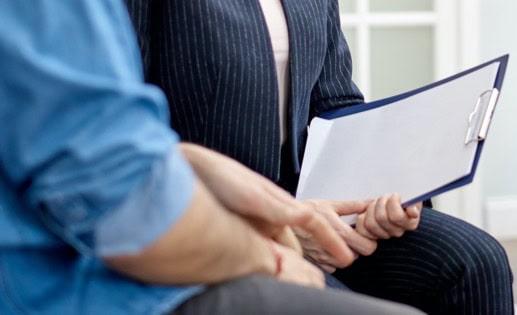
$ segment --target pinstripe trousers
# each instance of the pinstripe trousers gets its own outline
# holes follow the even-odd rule
[[[260,17],[258,2],[253,0],[185,0],[165,1],[154,16],[149,9],[150,0],[126,0],[142,46],[146,76],[154,83],[163,88],[171,104],[173,125],[183,139],[211,147],[233,157],[275,181],[281,173],[279,184],[288,190],[296,185],[299,159],[295,157],[303,150],[304,131],[311,115],[328,109],[361,102],[360,93],[352,82],[349,50],[340,29],[337,0],[282,0],[290,27],[291,45],[292,84],[289,116],[290,138],[287,150],[281,154],[277,137],[278,121],[273,118],[277,113],[277,107],[262,104],[275,104],[276,86],[274,68],[267,40],[263,40],[268,31]],[[513,314],[512,276],[506,253],[497,241],[483,231],[465,222],[428,208],[424,208],[418,229],[403,236],[379,242],[378,248],[372,256],[359,258],[351,267],[339,270],[332,276],[355,291],[415,306],[430,314]],[[320,51],[321,44],[329,49]]]
[[[414,232],[407,232],[403,237],[380,241],[377,250],[372,256],[359,258],[351,267],[339,270],[333,275],[354,291],[415,306],[430,314],[513,314],[512,276],[505,251],[498,242],[486,233],[463,221],[428,208],[423,209],[419,228]]]
[[[413,232],[406,232],[402,237],[379,241],[377,250],[371,256],[361,257],[350,266],[344,269],[339,269],[331,275],[326,273],[326,282],[329,287],[345,290],[350,289],[361,293],[414,306],[430,314],[468,314],[472,315],[513,314],[514,308],[512,287],[513,277],[505,250],[492,236],[468,223],[430,208],[424,207],[418,229]],[[291,168],[285,166],[290,159],[288,151],[283,150],[282,157],[281,181],[279,185],[293,192],[297,183],[297,175],[291,172]]]

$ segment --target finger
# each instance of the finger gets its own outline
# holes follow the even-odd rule
[[[362,235],[356,230],[355,230],[349,226],[343,228],[343,232],[340,233],[354,253],[365,256],[369,256],[376,250],[377,246],[377,242],[369,238]]]
[[[295,200],[294,198],[281,188],[277,186],[266,178],[260,175],[253,173],[254,183],[259,183],[253,187],[255,188],[244,191],[241,195],[239,199],[238,213],[245,216],[257,218],[279,225],[293,225],[298,221],[303,220],[305,214],[300,205],[300,202]]]
[[[399,214],[397,218],[393,217],[392,221],[399,226],[403,228],[407,231],[411,231],[415,230],[418,226],[420,219],[420,214],[422,207],[421,201],[420,203],[407,207],[404,212],[404,216]],[[397,204],[401,201],[399,200],[395,202]],[[397,211],[398,214],[401,211]]]
[[[407,227],[409,220],[410,220],[403,208],[400,205],[400,196],[397,194],[395,194],[390,196],[386,203],[384,207],[384,215],[382,218],[378,215],[379,212],[376,213],[378,222],[389,235],[393,237],[399,237],[403,235]]]
[[[406,229],[408,231],[415,231],[417,229],[419,224],[420,218],[415,218],[410,220]]]
[[[388,214],[390,222],[395,225],[405,230],[407,228],[408,224],[411,219],[408,215],[408,213],[401,208],[400,203],[400,198],[397,194],[395,198],[391,198],[388,202]]]
[[[357,200],[349,200],[347,201],[328,201],[329,205],[334,209],[337,214],[341,216],[343,215],[358,214],[364,212],[367,208],[369,203],[367,201]]]
[[[308,249],[304,246],[304,258],[308,261],[315,265],[326,265],[330,266],[334,268],[340,268],[345,267],[335,259],[335,258],[331,256],[320,247],[316,246]]]
[[[372,203],[368,208],[366,212],[366,216],[364,224],[366,229],[372,234],[381,239],[386,239],[390,238],[389,233],[382,228],[379,224],[376,217],[377,216],[376,212],[386,207],[385,206],[389,195],[384,195],[376,200],[376,202]]]
[[[300,222],[298,226],[299,226],[312,235],[317,242],[342,265],[347,265],[353,262],[353,252],[339,235],[325,219],[320,215],[313,211],[303,219],[305,221]]]
[[[325,264],[319,264],[319,267],[325,271],[331,274],[335,272],[336,270],[337,269],[333,266]]]
[[[423,204],[424,203],[420,202],[419,203],[412,205],[406,208],[407,215],[411,218],[415,218],[414,219],[419,217],[422,209],[423,208]]]
[[[371,240],[376,240],[379,238],[369,232],[365,227],[366,213],[364,213],[359,215],[358,215],[356,219],[355,230],[361,235]]]
[[[369,238],[364,236],[359,233],[353,228],[348,224],[342,221],[337,215],[333,214],[328,219],[331,224],[340,235],[344,239],[348,245],[353,251],[356,259],[359,253],[360,254],[365,256],[370,255],[374,252],[377,246],[377,242]],[[361,213],[360,216],[365,217]]]
[[[241,207],[248,211],[239,210],[239,214],[268,222],[268,223],[280,226],[288,225],[293,226],[298,224],[307,220],[307,216],[311,216],[311,211],[305,208],[303,204],[293,199],[285,201],[267,195],[263,193],[256,194],[255,198],[249,197],[246,205]]]
[[[413,219],[410,214],[416,211],[417,206],[409,207],[409,212],[402,209],[401,204],[400,196],[396,193],[388,202],[387,206],[389,215],[390,217],[390,221],[395,225],[404,230],[402,231],[396,231],[396,233],[392,233],[393,236],[401,236],[404,231],[408,230],[414,226],[415,220],[419,217],[418,214]]]
[[[254,203],[250,201],[248,205],[251,210],[246,214],[263,219],[271,223],[282,225],[290,224],[293,220],[297,220],[297,217],[304,214],[294,210],[296,210],[296,204],[290,201],[284,201],[273,196],[269,193],[263,191],[257,195],[259,200]]]
[[[313,259],[318,265],[323,264],[331,266],[335,268],[340,268],[347,267],[342,264],[338,262],[335,258],[331,256],[326,252],[319,251],[316,255],[315,259]],[[355,254],[354,252],[354,256],[355,258]]]

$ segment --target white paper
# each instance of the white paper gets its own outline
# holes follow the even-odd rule
[[[459,78],[391,104],[366,111],[330,120],[316,118],[311,122],[308,140],[304,157],[297,194],[298,199],[360,200],[376,198],[386,193],[400,193],[403,203],[432,191],[467,175],[471,172],[478,143],[474,142],[465,146],[465,138],[468,127],[468,119],[482,93],[493,88],[499,66],[496,62]]]

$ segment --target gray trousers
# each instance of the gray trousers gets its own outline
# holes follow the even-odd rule
[[[320,290],[281,282],[267,276],[250,276],[209,287],[205,292],[188,300],[175,311],[173,315],[200,315],[204,314],[217,315],[235,315],[239,314],[254,315],[278,314],[285,315],[316,314],[320,315],[341,314],[359,315],[368,314],[378,314],[387,315],[391,314],[402,315],[424,314],[409,306],[386,301],[352,292],[332,289]]]

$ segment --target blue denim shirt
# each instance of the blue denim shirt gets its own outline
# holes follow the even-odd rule
[[[164,234],[179,218],[190,202],[194,181],[192,171],[175,148],[178,138],[168,127],[167,101],[159,90],[143,83],[139,53],[125,8],[120,0],[0,0],[0,168],[0,314],[157,314],[169,311],[203,288],[154,286],[131,280],[107,268],[102,262],[103,256],[138,252]]]

